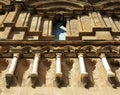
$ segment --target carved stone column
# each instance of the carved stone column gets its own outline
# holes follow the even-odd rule
[[[81,76],[82,78],[87,76],[88,74],[86,70],[85,63],[84,62],[84,58],[82,53],[80,53],[79,55],[78,53],[78,57],[80,68]]]
[[[12,62],[10,66],[9,70],[7,74],[12,75],[13,75],[16,67],[19,56],[19,53],[15,53],[13,56]]]
[[[17,64],[19,57],[20,54],[18,53],[14,53],[13,56],[13,58],[9,69],[6,75],[6,80],[8,86],[11,82],[14,75],[14,74]]]
[[[36,53],[34,57],[34,61],[32,70],[31,75],[32,86],[35,86],[36,80],[37,82],[38,72],[38,68],[40,55],[39,53]]]
[[[83,53],[79,53],[78,56],[79,63],[80,67],[81,78],[82,82],[86,82],[86,80],[88,77],[88,73],[87,73],[84,60]]]
[[[62,54],[61,53],[57,53],[56,56],[56,77],[60,77],[61,78],[62,77],[61,66],[61,58]]]
[[[35,75],[37,76],[38,74],[38,66],[39,62],[40,54],[35,54],[33,66],[32,73],[30,74]]]
[[[115,75],[112,71],[106,58],[106,55],[103,53],[101,53],[100,58],[101,56],[102,63],[107,73],[107,76],[110,77],[115,77]]]

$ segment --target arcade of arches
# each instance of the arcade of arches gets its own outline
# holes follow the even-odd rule
[[[0,3],[0,82],[0,95],[27,95],[25,94],[34,95],[63,95],[61,94],[70,95],[119,95],[120,91],[120,5],[120,0],[68,0],[6,0],[2,0]]]

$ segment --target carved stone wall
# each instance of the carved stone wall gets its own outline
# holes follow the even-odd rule
[[[27,95],[25,94],[33,95],[55,95],[59,94],[72,95],[90,95],[119,95],[120,91],[120,32],[120,5],[120,0],[68,0],[8,0],[1,0],[0,3],[0,82],[0,95]],[[53,31],[53,26],[58,22],[62,22],[66,30],[66,40],[56,40]]]

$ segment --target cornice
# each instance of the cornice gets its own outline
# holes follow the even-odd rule
[[[111,11],[120,9],[120,0],[68,0],[70,1],[66,0],[1,0],[0,2],[0,6],[1,6],[5,5],[3,6],[11,5],[13,6],[17,4],[20,5],[25,8],[31,8],[44,9],[48,10],[62,7],[64,9],[74,10],[78,9],[82,10],[80,9],[85,10],[83,9],[90,10],[111,10]],[[6,7],[1,7],[4,8]]]

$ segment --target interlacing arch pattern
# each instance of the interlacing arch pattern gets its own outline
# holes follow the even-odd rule
[[[110,45],[102,46],[87,45],[80,47],[82,46],[75,46],[67,45],[65,46],[60,46],[56,47],[52,46],[45,46],[41,47],[39,46],[35,47],[31,46],[23,46],[25,47],[19,46],[14,47],[16,46],[8,46],[10,47],[6,46],[0,46],[0,54],[9,53],[11,54],[12,53],[28,54],[35,54],[37,51],[37,53],[41,53],[41,54],[46,52],[49,53],[49,52],[56,53],[58,52],[59,54],[59,51],[62,51],[62,53],[67,52],[71,52],[71,53],[73,52],[77,54],[78,53],[83,53],[87,54],[92,53],[100,55],[98,54],[102,52],[107,53],[112,53],[116,54],[114,53],[118,54],[120,53],[120,49],[119,46]]]

